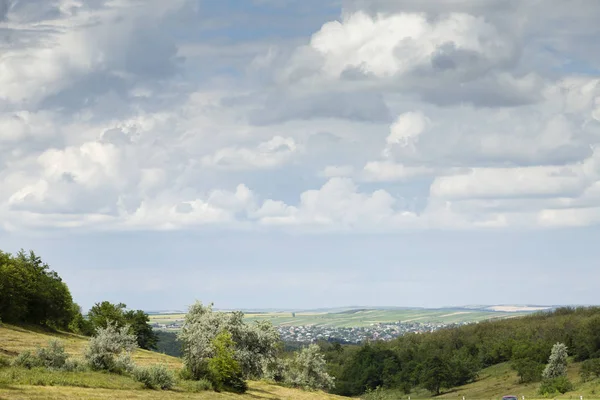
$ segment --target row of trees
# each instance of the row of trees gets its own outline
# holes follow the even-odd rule
[[[379,387],[401,389],[407,393],[415,387],[423,387],[438,395],[442,390],[465,384],[476,379],[481,369],[504,362],[510,362],[522,382],[533,382],[540,381],[554,345],[559,342],[565,345],[576,361],[600,359],[600,308],[583,308],[560,308],[553,312],[535,314],[527,317],[478,323],[457,328],[440,330],[432,333],[406,335],[389,342],[372,342],[357,346],[347,346],[334,343],[320,343],[328,363],[328,371],[336,380],[335,394],[354,396]],[[600,362],[591,361],[586,364],[589,376],[600,375]]]
[[[68,287],[57,274],[32,251],[28,253],[21,251],[14,256],[0,251],[0,319],[4,322],[43,325],[58,329],[66,329],[76,317],[80,308],[74,303]]]
[[[208,379],[216,389],[225,389],[237,392],[245,392],[247,379],[268,378],[280,383],[296,387],[312,389],[329,389],[333,386],[333,379],[326,371],[326,362],[317,345],[312,345],[286,357],[278,330],[268,321],[257,321],[252,324],[243,323],[244,314],[240,312],[225,313],[212,311],[212,304],[207,306],[197,302],[190,307],[181,330],[177,336],[182,346],[182,351],[186,374],[194,380]]]

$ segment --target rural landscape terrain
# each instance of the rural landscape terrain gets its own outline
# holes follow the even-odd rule
[[[600,307],[495,305],[440,309],[382,308],[352,308],[323,310],[255,311],[216,310],[211,304],[192,303],[185,314],[155,313],[129,309],[124,303],[98,302],[85,313],[73,300],[69,288],[33,251],[14,254],[0,252],[0,398],[13,399],[198,398],[331,399],[349,397],[369,400],[451,398],[495,399],[506,393],[529,398],[600,398]],[[166,324],[178,327],[161,330]],[[355,336],[345,338],[339,336],[349,333]]]

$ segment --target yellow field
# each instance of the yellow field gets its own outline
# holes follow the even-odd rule
[[[281,387],[263,382],[249,382],[249,389],[246,394],[240,395],[208,391],[193,393],[180,384],[170,391],[156,391],[144,389],[141,384],[128,377],[98,372],[69,372],[41,370],[36,369],[30,370],[16,368],[0,368],[0,400],[38,399],[42,400],[65,399],[219,399],[237,399],[241,400],[262,399],[336,400],[344,398],[320,392],[307,392]],[[49,333],[34,329],[28,329],[7,325],[0,325],[0,356],[12,357],[25,350],[32,350],[39,346],[45,346],[50,338],[58,338],[64,342],[66,351],[71,355],[77,357],[81,356],[86,344],[86,338],[68,333]],[[134,355],[134,361],[139,365],[163,363],[173,369],[182,368],[181,359],[157,353],[138,349]]]

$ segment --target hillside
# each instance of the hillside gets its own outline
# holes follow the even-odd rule
[[[250,389],[243,395],[209,392],[191,393],[188,383],[169,392],[147,390],[139,383],[128,377],[98,372],[73,372],[34,370],[0,367],[0,400],[41,399],[188,399],[301,399],[309,400],[342,399],[341,397],[318,392],[314,393],[280,387],[262,382],[249,382]],[[79,356],[85,347],[86,339],[80,336],[64,333],[50,333],[34,328],[24,328],[0,323],[0,356],[13,357],[22,351],[35,349],[39,345],[46,345],[49,339],[56,338],[64,341],[66,350],[70,355]],[[178,369],[182,365],[180,359],[157,353],[138,349],[134,355],[134,361],[141,365],[163,363],[174,369]]]
[[[251,312],[245,313],[245,322],[251,322],[257,320],[268,320],[276,326],[313,326],[339,328],[349,328],[364,327],[380,323],[395,323],[399,321],[405,323],[415,322],[424,323],[455,324],[477,322],[488,320],[508,318],[526,315],[530,313],[525,311],[503,311],[459,308],[425,309],[419,308],[411,309],[353,309],[322,311],[280,312]],[[164,324],[182,323],[185,316],[183,313],[163,313],[150,315],[151,323]]]

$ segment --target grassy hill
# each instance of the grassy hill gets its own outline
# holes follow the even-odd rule
[[[181,382],[171,391],[155,391],[144,389],[142,384],[126,376],[96,372],[77,372],[49,371],[40,369],[4,368],[0,367],[0,400],[41,399],[196,399],[291,399],[310,400],[343,399],[339,397],[319,392],[314,393],[280,387],[262,382],[249,382],[250,389],[243,395],[225,393],[205,392],[193,393],[193,385],[189,382]],[[85,337],[64,333],[50,333],[37,328],[21,327],[0,324],[0,357],[14,357],[21,351],[34,349],[38,346],[44,346],[53,337],[63,341],[67,352],[74,356],[81,356],[87,341]],[[138,349],[134,355],[135,364],[144,365],[162,363],[173,369],[181,368],[181,359],[157,353]]]

